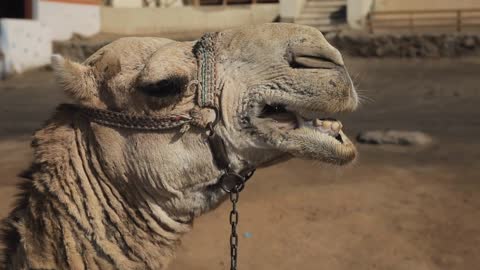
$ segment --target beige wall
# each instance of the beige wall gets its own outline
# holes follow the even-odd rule
[[[411,10],[421,10],[444,9],[465,9],[480,8],[480,0],[375,0],[374,7],[376,11],[388,11]]]
[[[110,2],[112,7],[125,8],[123,7],[132,8],[137,8],[143,7],[143,0],[111,0]]]
[[[139,34],[153,34],[178,32],[213,31],[234,27],[246,24],[255,24],[268,22],[272,22],[279,14],[279,4],[257,4],[255,5],[229,6],[227,7],[183,7],[167,8],[163,9],[159,8],[118,8],[102,7],[101,14],[101,32],[130,35]]]

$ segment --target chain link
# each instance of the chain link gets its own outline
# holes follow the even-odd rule
[[[229,219],[231,227],[230,245],[231,253],[231,265],[230,269],[233,270],[237,270],[237,266],[238,244],[238,235],[236,230],[239,220],[239,214],[237,210],[237,205],[239,198],[239,192],[240,194],[239,186],[235,186],[231,191],[229,195],[230,195],[230,200],[232,203],[232,209],[230,213]]]

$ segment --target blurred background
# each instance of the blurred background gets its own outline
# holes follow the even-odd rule
[[[105,44],[124,36],[159,36],[180,40],[195,40],[207,31],[214,31],[250,24],[284,22],[309,25],[318,28],[342,53],[363,102],[356,112],[340,116],[347,134],[356,139],[360,155],[355,164],[340,168],[309,161],[293,160],[258,172],[242,194],[240,202],[240,252],[239,265],[241,269],[365,270],[376,269],[451,269],[474,270],[480,267],[480,85],[480,0],[153,0],[1,0],[0,8],[0,218],[5,217],[13,203],[19,172],[27,167],[31,159],[30,136],[65,98],[55,83],[49,63],[53,52],[81,62]],[[197,220],[193,231],[185,237],[171,269],[227,269],[229,264],[228,215],[230,205],[226,204]]]

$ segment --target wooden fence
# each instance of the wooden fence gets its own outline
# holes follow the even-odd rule
[[[371,13],[368,18],[368,23],[369,31],[372,33],[378,30],[399,29],[408,30],[412,32],[423,29],[442,28],[447,28],[459,32],[472,28],[480,30],[480,9],[458,10],[452,9],[450,10],[415,10],[393,11],[384,11]]]
[[[192,0],[191,5],[197,6],[212,5],[237,5],[248,4],[267,3],[277,3],[280,1],[278,0]]]

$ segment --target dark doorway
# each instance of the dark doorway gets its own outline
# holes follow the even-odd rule
[[[339,23],[345,23],[347,20],[347,6],[343,6],[338,9],[338,10],[334,12],[330,15],[330,19],[334,22]]]
[[[32,0],[0,0],[0,18],[17,18],[24,19],[22,18],[31,19],[32,17]]]

